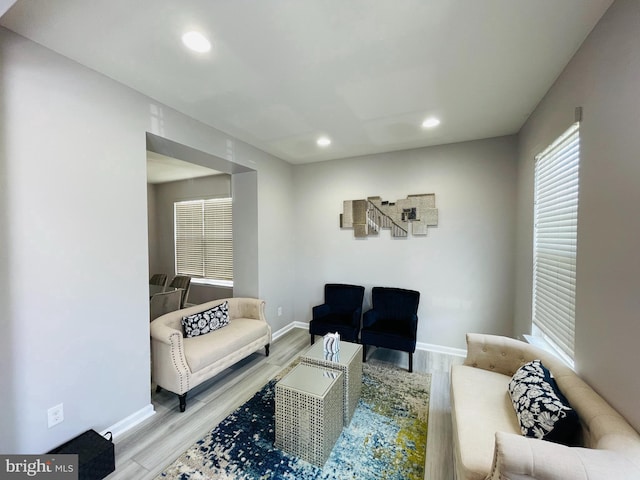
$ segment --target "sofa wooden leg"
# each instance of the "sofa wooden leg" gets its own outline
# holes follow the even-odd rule
[[[266,344],[265,347],[265,355],[268,357],[270,353],[270,344]]]
[[[315,336],[314,334],[310,334],[311,340],[311,345],[314,345],[315,341]]]
[[[366,362],[366,358],[367,346],[363,344],[362,347],[363,355],[362,360],[364,364]]]
[[[179,395],[179,404],[180,412],[184,412],[186,409],[186,399],[187,393],[183,393],[185,394]]]
[[[413,372],[413,353],[409,352],[409,368],[408,370],[410,373]]]

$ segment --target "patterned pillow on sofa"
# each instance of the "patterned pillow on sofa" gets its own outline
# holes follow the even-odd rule
[[[215,331],[229,324],[228,303],[226,300],[225,302],[205,311],[190,315],[182,318],[182,324],[186,338],[194,337]]]
[[[575,444],[576,439],[580,426],[578,416],[559,389],[549,370],[544,366],[540,360],[535,360],[522,366],[514,375],[508,386],[510,397],[518,418],[523,435],[530,437],[571,445]]]

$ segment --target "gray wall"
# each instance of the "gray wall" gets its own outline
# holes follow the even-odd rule
[[[323,303],[323,283],[332,282],[361,284],[366,287],[365,310],[370,304],[371,286],[388,286],[420,290],[418,342],[464,348],[465,332],[472,331],[510,335],[512,331],[516,181],[516,137],[506,137],[297,166],[294,171],[296,210],[291,226],[296,242],[295,320],[309,321],[313,304]],[[390,201],[421,193],[435,193],[440,222],[436,228],[430,227],[427,237],[391,238],[389,230],[384,230],[376,237],[355,239],[352,229],[339,229],[339,218],[344,200],[359,199],[378,195]]]
[[[534,157],[573,122],[575,106],[582,106],[580,186],[579,198],[575,358],[577,371],[640,431],[640,377],[637,373],[638,353],[637,341],[640,336],[640,257],[638,250],[640,235],[640,159],[640,3],[636,0],[617,0],[603,17],[532,115],[520,134],[519,175],[516,334],[530,330],[531,308],[532,193]]]
[[[149,273],[167,273],[169,283],[175,274],[174,203],[180,201],[231,196],[231,176],[226,174],[220,174],[211,176],[157,184],[147,186],[153,192],[149,195],[148,212],[150,225],[149,236]],[[187,302],[192,303],[203,303],[210,300],[233,296],[233,289],[192,283]]]
[[[161,258],[159,253],[160,245],[162,242],[159,236],[157,208],[156,207],[156,185],[152,184],[147,184],[147,221],[148,243],[149,272],[152,274],[157,272],[160,273],[163,267]]]
[[[290,310],[276,319],[276,302],[285,302],[290,295],[293,277],[268,258],[272,254],[278,259],[290,243],[289,231],[271,228],[281,224],[280,215],[289,213],[293,198],[290,165],[173,110],[0,27],[1,112],[0,131],[0,197],[2,214],[0,273],[2,344],[0,349],[2,400],[0,412],[0,450],[4,453],[42,453],[89,428],[101,430],[150,408],[148,304],[148,241],[146,167],[146,131],[255,170],[253,218],[260,203],[260,219],[244,234],[260,239],[269,236],[268,251],[256,242],[258,253],[237,260],[240,265],[251,259],[261,262],[252,269],[259,274],[255,294],[262,296],[262,287],[275,303],[268,302],[267,314],[275,330],[292,321]],[[52,429],[47,429],[47,408],[64,402],[65,421]],[[263,179],[277,178],[273,185]],[[268,280],[278,276],[277,284]]]

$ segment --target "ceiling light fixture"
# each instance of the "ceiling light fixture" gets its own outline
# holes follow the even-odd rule
[[[330,145],[331,143],[331,141],[328,137],[324,136],[317,139],[317,145],[321,147],[326,147]]]
[[[431,117],[423,121],[422,126],[424,128],[432,128],[437,126],[441,123],[439,119],[434,117]]]
[[[208,52],[211,48],[211,44],[207,38],[202,34],[195,31],[191,31],[186,33],[182,36],[182,40],[185,45],[190,49],[196,52],[200,53],[204,53]]]

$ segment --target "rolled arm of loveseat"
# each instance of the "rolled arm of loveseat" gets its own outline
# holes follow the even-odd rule
[[[179,334],[181,341],[183,336],[182,331],[175,328],[169,324],[162,321],[163,319],[156,321],[156,320],[152,321],[150,325],[150,334],[152,339],[171,346],[172,339],[172,335]]]
[[[160,386],[180,395],[186,392],[190,389],[190,381],[191,373],[184,353],[183,336],[182,331],[174,328],[168,320],[168,316],[162,316],[150,323],[150,332],[152,344],[152,354],[153,374],[155,382]]]
[[[524,364],[536,359],[542,360],[545,365],[556,365],[560,362],[549,354],[525,342],[508,337],[493,335],[473,333],[468,333],[466,337],[467,343],[467,355],[464,364],[470,366],[484,369],[511,376]]]
[[[589,480],[640,479],[640,469],[623,454],[617,451],[563,446],[559,444],[498,431],[495,436],[495,448],[494,459],[491,472],[486,480]]]
[[[229,314],[231,318],[245,318],[259,320],[266,322],[265,309],[265,301],[260,299],[254,298],[237,297],[226,299],[229,307]]]

